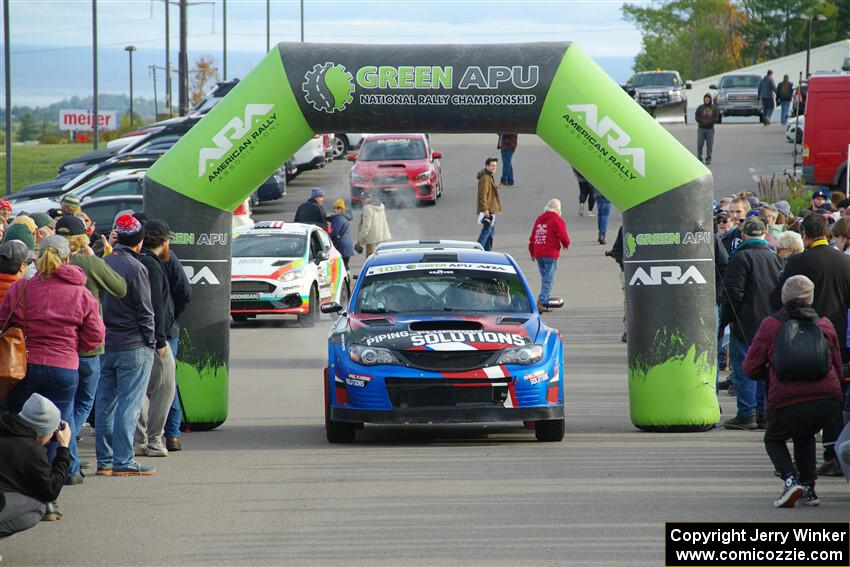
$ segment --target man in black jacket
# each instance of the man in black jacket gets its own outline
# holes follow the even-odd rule
[[[178,354],[179,342],[179,327],[177,320],[191,301],[192,293],[191,285],[178,257],[170,248],[168,243],[163,256],[168,258],[165,264],[172,299],[174,306],[174,322],[168,342],[175,360]],[[180,402],[178,387],[175,380],[175,393],[165,426],[165,439],[167,451],[182,451],[181,432],[182,410]]]
[[[710,94],[706,93],[703,99],[703,104],[696,109],[695,116],[698,125],[697,148],[697,156],[700,161],[703,161],[703,145],[707,146],[706,158],[703,162],[707,165],[711,165],[714,139],[714,125],[718,121],[720,114],[718,109],[712,103],[712,99]]]
[[[732,363],[732,373],[730,377],[736,387],[737,415],[723,423],[725,428],[753,430],[764,427],[765,415],[764,382],[752,380],[743,372],[742,367],[749,346],[763,319],[774,312],[770,295],[780,276],[782,262],[770,248],[765,238],[766,228],[762,220],[753,216],[743,223],[743,241],[732,253],[723,278],[725,297],[721,310],[721,321],[732,325],[730,348]]]
[[[829,232],[827,220],[820,214],[812,214],[806,216],[801,222],[803,241],[806,248],[802,253],[793,255],[788,258],[781,278],[773,291],[772,302],[774,308],[778,310],[782,306],[781,297],[781,290],[785,280],[795,275],[805,275],[814,283],[815,291],[813,306],[816,312],[830,320],[835,328],[842,348],[841,357],[845,364],[850,362],[850,351],[847,347],[847,318],[850,307],[850,257],[830,247],[828,242]],[[830,426],[823,431],[824,463],[818,470],[820,475],[840,476],[841,472],[836,458],[834,445],[843,425],[843,415],[839,410]],[[843,382],[843,388],[847,389],[847,382]]]
[[[744,221],[751,208],[750,204],[746,197],[740,196],[731,201],[729,207],[730,219],[734,225],[722,237],[722,241],[727,253],[731,254],[734,249],[742,242],[741,235],[741,229]]]
[[[135,436],[134,451],[137,455],[144,455],[150,457],[166,457],[168,452],[163,439],[165,423],[175,395],[175,361],[169,343],[175,326],[174,309],[167,273],[167,266],[161,257],[169,245],[171,231],[166,222],[158,219],[151,219],[144,226],[144,237],[141,261],[148,271],[154,315],[156,344],[156,353],[147,386],[146,395],[142,402],[141,410]]]
[[[41,520],[58,520],[62,516],[54,502],[62,489],[70,463],[69,445],[72,431],[67,423],[60,420],[60,411],[51,401],[39,394],[32,394],[27,400],[19,414],[7,414],[0,416],[0,539],[30,528]],[[45,446],[55,434],[59,447],[53,461],[49,462]]]
[[[317,187],[312,188],[310,198],[299,206],[294,217],[294,222],[312,224],[327,229],[328,216],[323,206],[325,197],[323,191]]]

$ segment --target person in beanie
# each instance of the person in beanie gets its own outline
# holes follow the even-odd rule
[[[502,211],[498,190],[493,176],[498,166],[498,159],[492,157],[485,160],[485,167],[477,173],[478,187],[477,205],[478,223],[482,226],[477,240],[486,251],[492,250],[495,227],[495,216]]]
[[[502,161],[501,185],[508,186],[514,186],[514,181],[512,159],[513,155],[516,150],[518,142],[518,135],[515,133],[503,133],[499,135],[497,146],[501,153]]]
[[[36,224],[37,230],[35,234],[36,242],[38,244],[45,238],[55,233],[54,228],[55,224],[55,220],[45,213],[35,213],[30,216]]]
[[[166,267],[161,255],[169,245],[169,240],[172,233],[167,223],[158,219],[150,219],[144,226],[144,240],[141,262],[148,269],[155,326],[156,352],[142,405],[135,436],[134,453],[150,457],[166,457],[168,452],[163,439],[165,425],[175,394],[175,377],[176,369],[174,357],[169,344],[172,331],[175,327],[174,306],[170,291]]]
[[[552,199],[547,203],[543,213],[535,220],[529,239],[528,249],[531,257],[537,264],[541,279],[541,288],[537,303],[538,310],[542,312],[548,311],[545,305],[548,300],[554,279],[561,248],[568,249],[570,245],[570,239],[564,222],[561,216],[561,202],[557,199]]]
[[[815,292],[813,307],[817,313],[830,320],[840,340],[841,361],[850,362],[850,353],[846,341],[848,325],[847,320],[848,307],[850,307],[850,257],[830,247],[828,241],[828,226],[825,218],[818,214],[809,214],[801,222],[803,240],[806,250],[787,259],[781,278],[773,292],[772,302],[775,309],[781,308],[781,288],[785,281],[795,275],[804,275],[814,282]],[[836,459],[834,444],[843,426],[843,417],[840,411],[836,411],[832,421],[824,430],[822,437],[824,463],[817,469],[820,476],[840,476],[841,472]],[[845,389],[848,383],[844,381],[842,385]]]
[[[35,258],[35,254],[31,252],[23,242],[16,240],[11,240],[0,245],[0,304],[2,302],[9,289],[14,283],[23,278],[26,272],[28,263]]]
[[[112,254],[105,258],[106,263],[127,282],[127,293],[122,299],[106,295],[101,298],[106,329],[105,351],[101,360],[101,375],[95,398],[97,475],[146,476],[154,474],[157,470],[134,461],[133,439],[155,354],[156,336],[148,270],[141,262],[141,250],[144,236],[142,224],[130,214],[123,214],[115,222],[116,245]]]
[[[351,213],[346,210],[345,200],[341,199],[337,199],[333,204],[330,220],[331,230],[330,236],[335,248],[339,251],[342,257],[345,268],[348,270],[350,257],[355,253],[353,240],[350,229],[350,222],[353,217]]]
[[[37,274],[29,280],[20,280],[11,287],[0,305],[0,322],[8,319],[12,325],[22,328],[26,337],[27,359],[26,377],[12,391],[9,397],[10,411],[19,411],[32,393],[39,393],[51,400],[59,409],[64,419],[74,431],[74,397],[78,382],[79,350],[93,350],[104,340],[104,327],[96,301],[84,286],[86,279],[83,269],[69,264],[70,249],[65,238],[54,235],[43,240],[36,263]],[[78,484],[81,480],[76,449],[76,440],[73,435],[69,446],[71,455],[68,484]],[[48,447],[51,457],[55,454],[56,447],[52,444]]]
[[[191,301],[192,294],[191,285],[178,257],[170,248],[170,240],[160,252],[159,257],[163,260],[168,280],[171,297],[174,308],[174,322],[169,333],[168,343],[176,363],[179,347],[180,329],[178,323],[179,318]],[[165,426],[165,441],[167,450],[173,452],[182,450],[181,433],[182,410],[179,395],[179,388],[175,382],[175,393]]]
[[[705,93],[703,100],[703,104],[696,109],[695,116],[698,125],[697,148],[697,156],[699,160],[707,165],[711,164],[714,139],[714,126],[718,121],[720,114],[718,109],[713,105],[711,94]],[[707,150],[705,159],[703,161],[703,148],[705,145]]]
[[[4,199],[0,199],[0,216],[3,220],[8,222],[12,215],[13,211],[13,207],[10,201]]]
[[[38,230],[38,226],[35,222],[31,217],[27,215],[21,214],[14,218],[12,222],[12,226],[19,225],[24,225],[29,231],[31,235],[32,235],[34,239]]]
[[[75,195],[69,193],[62,197],[60,201],[60,205],[63,215],[74,215],[81,211],[81,199]]]
[[[0,540],[33,527],[40,521],[60,520],[62,515],[55,503],[63,487],[70,462],[71,429],[68,423],[61,420],[60,411],[50,400],[35,392],[26,400],[18,413],[0,415]],[[45,447],[54,436],[58,447],[51,462]]]
[[[31,253],[32,258],[35,258],[35,253],[36,247],[35,240],[32,234],[26,226],[21,224],[8,226],[9,227],[4,236],[3,243],[14,241],[18,241],[23,243]],[[27,267],[27,271],[24,276],[27,279],[33,276],[35,272],[34,264],[29,264]]]
[[[127,294],[127,282],[103,260],[95,255],[89,245],[89,239],[86,233],[84,222],[75,216],[61,216],[56,224],[57,235],[65,238],[68,242],[71,254],[70,264],[78,266],[86,273],[86,281],[85,285],[97,302],[99,311],[102,315],[100,298],[103,293],[119,298]],[[74,421],[73,436],[77,437],[82,427],[88,419],[94,402],[100,375],[100,365],[101,355],[105,352],[102,342],[96,349],[79,352],[78,383],[74,398]]]
[[[815,491],[816,433],[827,426],[833,415],[840,412],[841,390],[839,378],[842,374],[839,339],[834,327],[828,318],[819,316],[813,307],[815,287],[811,279],[802,275],[788,277],[782,286],[781,296],[783,306],[778,313],[765,318],[756,333],[743,365],[747,375],[768,380],[767,397],[767,428],[764,438],[765,448],[775,468],[783,479],[783,491],[774,502],[774,507],[793,507],[798,500],[804,505],[816,506],[820,503]],[[829,364],[825,376],[792,380],[779,378],[774,360],[774,352],[783,323],[778,316],[815,322],[822,332],[828,348]],[[789,439],[793,440],[795,457],[793,463],[786,444]]]
[[[297,210],[293,222],[312,224],[327,229],[327,214],[323,206],[325,198],[323,191],[318,186],[311,189],[310,198],[299,206]]]
[[[391,240],[392,238],[386,216],[385,207],[380,201],[369,193],[363,193],[361,196],[361,201],[363,205],[362,209],[357,241],[354,247],[361,246],[365,246],[365,252],[367,258],[373,254],[376,247],[382,242]]]
[[[737,411],[736,416],[725,421],[723,425],[727,429],[740,429],[753,430],[765,427],[765,416],[764,383],[753,379],[743,371],[742,365],[749,347],[761,321],[773,312],[770,300],[770,293],[778,280],[782,269],[782,262],[770,248],[765,238],[766,228],[762,220],[752,216],[744,222],[742,227],[743,241],[732,253],[723,276],[723,288],[725,292],[720,312],[720,321],[731,326],[730,354],[732,370],[730,378],[736,389]]]

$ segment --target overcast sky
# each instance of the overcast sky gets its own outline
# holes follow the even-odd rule
[[[574,40],[593,57],[632,58],[640,49],[640,33],[630,24],[622,20],[619,0],[304,0],[305,41],[369,43],[495,43]],[[48,77],[55,77],[50,87],[62,88],[58,83],[70,83],[76,76],[68,77],[63,65],[84,69],[84,61],[91,61],[92,0],[12,0],[10,10],[14,92],[23,96],[43,95]],[[164,60],[164,0],[98,0],[98,43],[103,65],[99,65],[107,92],[118,88],[106,88],[111,75],[125,75],[123,46],[136,46],[139,68],[133,72],[141,88],[136,96],[149,96],[150,70],[146,67]],[[235,52],[262,54],[266,51],[266,0],[227,0],[227,35],[229,76],[245,76],[256,60],[252,57],[237,57]],[[206,54],[221,62],[223,31],[223,0],[192,0],[188,9],[190,60]],[[300,40],[300,0],[271,0],[271,43]],[[178,47],[178,7],[171,5],[171,48],[174,55]]]

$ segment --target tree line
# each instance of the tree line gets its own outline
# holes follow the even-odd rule
[[[635,72],[657,68],[678,70],[685,78],[696,79],[717,74],[806,50],[809,36],[809,18],[815,18],[812,28],[812,48],[850,38],[850,0],[670,0],[648,5],[625,4],[622,8],[623,17],[637,26],[643,34],[641,50],[635,59],[634,68]],[[825,16],[826,20],[819,20],[817,16]],[[840,67],[843,62],[837,61],[836,68]]]

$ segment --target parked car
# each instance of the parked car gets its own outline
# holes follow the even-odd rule
[[[80,198],[83,203],[87,200],[96,197],[111,196],[142,195],[142,181],[147,173],[147,169],[132,169],[115,171],[89,181],[68,192]],[[60,207],[60,197],[28,200],[20,204],[20,210],[30,213],[47,212],[51,209]]]
[[[231,315],[236,322],[261,314],[296,315],[303,326],[313,326],[318,321],[320,304],[347,302],[349,291],[348,275],[339,252],[334,248],[326,231],[312,225],[279,221],[262,221],[247,230],[237,231],[232,248],[233,263],[231,287]]]
[[[692,81],[683,81],[678,71],[664,70],[637,72],[623,87],[647,112],[660,121],[677,121],[682,120],[687,124],[687,95],[686,90],[692,88]]]
[[[762,111],[761,103],[758,97],[758,87],[762,78],[759,74],[745,73],[729,73],[723,75],[718,84],[711,84],[709,88],[717,91],[714,98],[714,102],[720,112],[717,123],[722,122],[723,116],[760,116]]]
[[[162,153],[155,154],[143,154],[139,155],[131,154],[117,156],[88,168],[69,179],[65,177],[29,186],[22,189],[14,194],[9,198],[12,202],[21,203],[25,201],[41,198],[49,198],[58,200],[66,193],[94,179],[105,176],[110,173],[123,170],[146,169],[152,166]]]
[[[348,152],[359,148],[366,134],[336,133],[334,142],[333,155],[334,159],[342,159]]]
[[[846,191],[848,171],[848,153],[850,146],[850,73],[835,73],[833,74],[814,75],[809,78],[802,153],[803,157],[803,178],[807,185],[826,185],[842,191]]]
[[[297,167],[299,172],[301,172],[317,168],[324,167],[325,163],[325,155],[321,136],[316,135],[306,142],[292,157]]]
[[[788,119],[785,130],[786,141],[790,143],[796,142],[801,144],[803,140],[803,133],[805,129],[805,115],[801,116],[796,116]]]
[[[201,116],[185,117],[174,123],[149,130],[147,134],[116,151],[108,149],[98,149],[66,161],[59,167],[58,175],[62,176],[71,173],[75,175],[84,169],[118,155],[140,152],[145,153],[156,151],[167,151],[181,136],[187,132],[200,120]]]
[[[346,158],[355,163],[350,172],[350,188],[352,205],[360,204],[362,192],[377,193],[388,199],[398,202],[421,202],[433,206],[444,191],[441,170],[441,153],[432,151],[428,137],[423,134],[384,134],[368,136],[357,155],[351,154]]]

